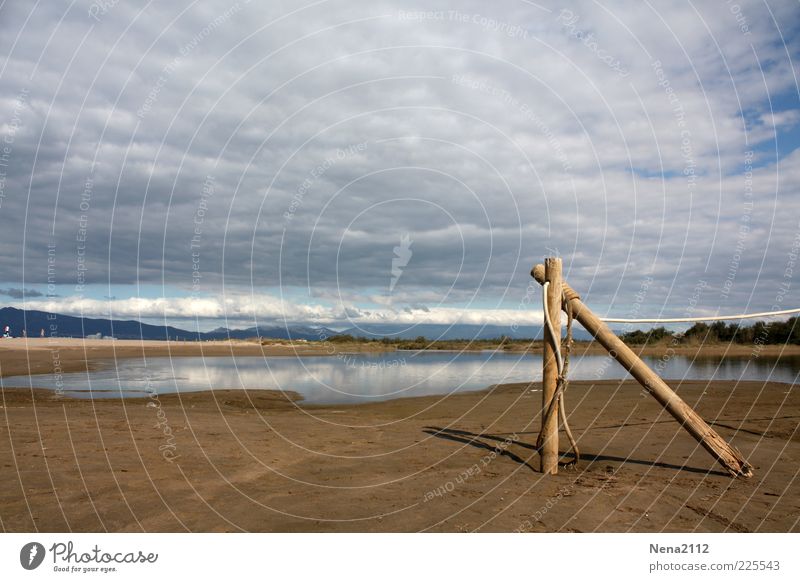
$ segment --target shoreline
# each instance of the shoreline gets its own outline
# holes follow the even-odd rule
[[[141,391],[130,391],[136,395],[118,396],[116,390],[71,390],[61,393],[54,389],[36,387],[12,386],[4,386],[0,389],[10,398],[18,399],[24,394],[34,394],[33,400],[40,402],[56,401],[65,403],[76,402],[113,402],[126,401],[132,403],[154,398],[176,400],[192,398],[196,395],[201,398],[208,397],[214,398],[218,395],[228,396],[242,394],[248,396],[263,394],[270,400],[280,397],[289,396],[288,400],[301,409],[352,408],[390,402],[421,399],[442,399],[457,395],[478,395],[519,385],[524,383],[491,384],[481,388],[412,396],[403,396],[384,398],[367,398],[358,402],[307,402],[302,395],[294,390],[284,390],[272,388],[213,388],[162,393]],[[767,384],[777,387],[792,388],[795,384],[787,382],[776,381],[744,380],[738,381],[720,380],[706,382],[708,385],[725,384],[737,388],[747,387],[753,385],[761,386]],[[621,380],[570,380],[570,386],[579,389],[591,388],[595,382],[616,382],[620,384],[627,383],[638,386],[634,379]],[[701,380],[661,378],[671,387],[689,383],[695,384],[705,382]],[[114,392],[115,396],[94,398],[87,394],[94,393],[104,394]],[[86,393],[86,397],[69,396],[77,392]],[[537,381],[529,385],[540,385]],[[538,388],[533,392],[541,392]]]
[[[517,355],[541,352],[541,350],[460,350],[454,349],[400,350],[380,344],[346,343],[289,343],[274,341],[266,344],[244,341],[195,342],[177,342],[126,340],[88,340],[68,338],[15,338],[0,341],[0,378],[20,377],[49,374],[59,375],[68,373],[85,372],[113,366],[116,359],[191,357],[277,357],[320,356],[333,357],[363,353],[411,352],[430,353],[480,353],[493,352]],[[710,345],[700,347],[684,346],[674,349],[672,355],[717,358],[751,356],[753,351],[745,346],[724,346]],[[32,388],[23,386],[7,386],[7,390],[42,390],[54,394],[57,398],[84,401],[126,400],[134,401],[150,398],[146,392],[95,398],[88,394],[82,398],[73,398],[54,388]],[[800,355],[800,346],[766,346],[758,356],[767,358]],[[607,351],[595,342],[579,342],[573,348],[573,356],[605,355]],[[183,392],[179,394],[211,393],[219,391],[281,393],[291,393],[273,388],[244,389],[211,388]],[[335,404],[307,402],[295,392],[293,401],[303,408],[322,406],[361,406],[371,404],[370,400]],[[663,353],[655,348],[637,350],[638,354],[644,356],[663,357]],[[401,396],[396,398],[376,399],[371,402],[382,402],[426,396]],[[478,393],[492,389],[491,384],[484,387],[455,393]],[[681,383],[682,378],[663,378],[669,385]],[[791,383],[771,381],[775,385],[793,386]],[[154,394],[162,398],[170,396],[174,393]],[[572,380],[571,384],[586,383],[586,380]]]
[[[98,360],[109,360],[154,357],[234,357],[259,356],[263,357],[304,355],[311,356],[330,356],[346,352],[370,353],[392,351],[358,344],[275,343],[261,344],[243,341],[190,342],[147,340],[88,340],[72,338],[15,338],[0,340],[0,377],[31,375],[53,373],[83,372],[95,369]],[[330,346],[336,347],[332,352]]]
[[[466,349],[399,349],[379,343],[349,343],[321,342],[285,343],[277,341],[263,344],[241,340],[205,342],[188,342],[149,340],[91,340],[68,338],[14,338],[0,340],[0,377],[31,375],[51,373],[57,370],[61,373],[80,372],[95,369],[98,360],[109,360],[150,357],[251,357],[330,356],[361,353],[409,352],[480,353],[492,352],[516,354],[525,353],[542,353],[541,344],[515,349],[486,348]],[[666,357],[677,356],[712,357],[730,357],[773,358],[800,356],[800,345],[763,345],[757,349],[752,346],[736,344],[708,344],[699,346],[630,346],[640,356]],[[573,355],[606,355],[606,350],[596,342],[576,342],[573,347]]]

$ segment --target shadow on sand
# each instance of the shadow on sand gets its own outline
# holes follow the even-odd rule
[[[501,434],[477,433],[462,430],[432,426],[423,427],[423,432],[438,438],[469,445],[484,450],[494,452],[499,456],[503,456],[527,467],[534,472],[540,472],[538,468],[531,464],[533,453],[538,453],[535,445],[510,438]],[[599,462],[614,462],[675,470],[704,475],[728,477],[728,473],[716,470],[699,468],[656,461],[651,461],[601,454],[594,454],[582,452],[580,456],[580,462],[594,463]],[[529,458],[525,459],[521,456],[508,450],[509,445],[515,445],[533,452]],[[562,458],[574,459],[573,453],[562,453]],[[504,443],[510,443],[505,448],[495,444],[495,442]],[[569,461],[561,464],[569,464]]]

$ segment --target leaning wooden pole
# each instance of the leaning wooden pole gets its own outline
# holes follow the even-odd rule
[[[572,308],[574,317],[649,393],[655,397],[677,421],[715,458],[735,477],[752,477],[752,469],[740,452],[730,445],[715,431],[621,340],[580,300],[580,296],[564,282],[563,291]],[[547,281],[545,265],[536,265],[530,274],[541,284]]]
[[[558,438],[558,401],[555,400],[559,374],[557,358],[554,343],[560,343],[561,327],[562,286],[562,262],[560,258],[545,258],[544,274],[545,280],[549,282],[547,290],[547,298],[549,317],[555,336],[552,341],[545,340],[543,358],[542,418],[541,432],[542,436],[540,454],[541,468],[542,474],[558,474],[559,445]],[[547,412],[552,405],[553,409],[548,416]]]

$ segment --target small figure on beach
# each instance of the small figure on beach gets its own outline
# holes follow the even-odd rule
[[[41,328],[40,333],[40,337],[43,338],[45,337],[45,332],[44,328]]]
[[[9,338],[11,337],[10,332],[10,327],[9,325],[5,325],[3,331],[3,338]]]

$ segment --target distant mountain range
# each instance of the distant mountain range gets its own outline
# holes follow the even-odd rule
[[[178,339],[194,341],[255,338],[320,340],[339,334],[348,334],[356,337],[413,339],[421,335],[430,340],[475,339],[494,339],[505,335],[515,339],[528,338],[541,338],[542,330],[541,326],[523,326],[513,329],[509,326],[485,325],[468,325],[420,324],[412,326],[401,324],[367,324],[338,331],[329,328],[304,325],[284,326],[262,326],[239,329],[220,328],[207,332],[191,331],[170,326],[162,326],[143,323],[135,320],[118,320],[80,317],[7,307],[0,309],[0,326],[8,325],[12,336],[21,336],[24,328],[30,337],[38,337],[43,328],[47,336],[70,337],[107,336],[122,339],[138,339],[157,340]],[[581,329],[575,329],[575,339],[589,339],[588,334]]]
[[[245,339],[258,337],[274,339],[300,339],[312,341],[319,341],[340,333],[324,327],[318,327],[297,325],[295,326],[262,326],[239,329],[218,328],[210,332],[200,333],[201,339]],[[195,336],[199,335],[195,332]]]
[[[151,325],[132,320],[117,320],[84,318],[33,310],[23,310],[7,307],[0,309],[0,325],[4,326],[9,325],[11,336],[20,337],[25,329],[29,337],[38,337],[43,329],[46,336],[69,337],[81,338],[98,334],[123,339],[151,339],[164,340],[182,335],[190,340],[191,332],[168,326]]]
[[[191,331],[171,326],[162,326],[143,323],[135,320],[101,319],[72,316],[33,310],[23,310],[7,307],[0,309],[0,326],[10,326],[10,335],[19,337],[25,329],[29,337],[38,337],[43,329],[47,336],[70,337],[81,338],[100,335],[121,339],[174,340],[200,341],[220,339],[244,339],[258,337],[281,339],[298,339],[315,340],[337,334],[334,330],[304,326],[288,327],[256,327],[232,330],[221,328],[208,332]]]

